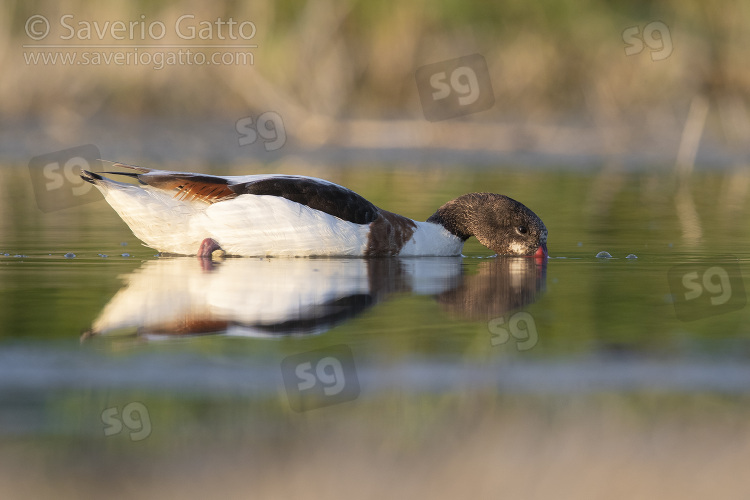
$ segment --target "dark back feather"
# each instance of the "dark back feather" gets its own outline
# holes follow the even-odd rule
[[[358,194],[346,188],[333,184],[303,177],[285,176],[287,177],[272,177],[260,180],[230,186],[231,190],[237,194],[246,194],[278,196],[339,218],[343,220],[359,224],[368,224],[377,219],[379,212],[377,207]]]

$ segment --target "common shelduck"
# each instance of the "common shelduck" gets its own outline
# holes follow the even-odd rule
[[[471,236],[499,255],[547,257],[547,229],[539,217],[522,204],[504,195],[485,193],[466,194],[446,203],[423,223],[379,208],[351,190],[325,180],[303,176],[275,175],[220,176],[160,170],[117,164],[135,172],[94,172],[83,170],[81,177],[96,186],[137,237],[150,247],[164,253],[209,257],[216,251],[239,256],[460,256],[465,241]],[[102,175],[116,174],[136,178],[141,186],[112,180]]]

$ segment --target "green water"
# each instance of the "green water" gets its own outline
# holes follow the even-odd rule
[[[750,332],[742,276],[748,273],[750,233],[745,175],[731,172],[697,174],[682,192],[667,171],[590,175],[551,171],[441,169],[429,172],[379,168],[314,172],[355,190],[383,208],[423,220],[445,201],[470,191],[496,191],[520,200],[541,216],[548,229],[550,258],[544,267],[530,259],[497,258],[473,240],[459,259],[381,259],[376,262],[328,259],[230,259],[207,270],[194,258],[161,258],[140,244],[104,201],[46,213],[38,210],[27,170],[9,167],[0,171],[0,254],[0,291],[0,438],[13,456],[43,464],[26,472],[32,480],[49,468],[58,480],[74,470],[80,479],[69,482],[100,494],[108,489],[104,477],[121,484],[154,482],[154,469],[205,471],[204,453],[230,472],[284,478],[278,467],[292,467],[298,481],[308,481],[300,454],[310,453],[339,467],[370,460],[382,477],[395,473],[400,459],[424,460],[482,439],[478,429],[500,437],[508,427],[563,443],[589,423],[604,437],[619,432],[645,442],[663,425],[687,436],[695,429],[713,429],[715,442],[728,440],[728,431],[745,443]],[[688,302],[683,277],[694,272],[704,295]],[[319,384],[314,395],[302,397],[289,382]],[[505,461],[485,449],[471,452],[477,462]],[[603,250],[615,258],[595,258]],[[714,430],[711,418],[725,423]]]
[[[643,173],[597,177],[558,172],[527,172],[511,169],[467,171],[459,168],[428,173],[380,169],[332,171],[326,176],[357,191],[380,206],[423,220],[446,200],[465,192],[490,190],[505,193],[527,204],[542,218],[549,229],[549,259],[545,289],[536,304],[551,320],[550,342],[558,337],[640,343],[659,334],[676,331],[695,336],[713,334],[717,323],[740,324],[744,311],[717,317],[709,324],[699,322],[685,323],[677,320],[669,296],[668,269],[683,262],[728,255],[740,260],[743,270],[748,256],[750,227],[743,223],[749,209],[745,193],[733,189],[739,174],[725,173],[697,175],[690,192],[700,238],[692,237],[696,229],[683,221],[675,184],[669,174]],[[2,272],[0,319],[2,339],[34,340],[41,339],[72,340],[88,326],[123,283],[120,277],[139,269],[157,253],[141,244],[104,201],[46,213],[38,210],[25,169],[5,169],[2,174],[0,210],[0,261]],[[471,275],[478,273],[491,253],[472,238],[465,247],[462,274]],[[415,322],[420,325],[434,316],[396,312],[393,323]],[[394,303],[411,298],[406,293],[387,301],[387,307],[399,310]],[[608,251],[615,259],[608,260],[594,258],[599,251]],[[741,335],[743,331],[728,326],[727,334]],[[390,323],[391,314],[383,313],[381,321]],[[76,258],[64,258],[65,253],[74,253]],[[555,342],[556,349],[568,350]],[[625,259],[631,253],[638,259]]]

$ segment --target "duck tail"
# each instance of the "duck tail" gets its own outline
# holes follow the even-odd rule
[[[153,170],[148,168],[132,165],[106,160],[99,160],[109,163],[111,163],[113,167],[129,169],[134,170],[140,173],[148,173]],[[124,175],[134,176],[139,175],[131,172],[130,172],[105,172],[108,173],[119,174]]]
[[[105,160],[99,160],[111,163],[113,167],[120,168],[125,168],[135,170],[135,172],[107,171],[95,173],[84,169],[81,174],[81,178],[85,181],[96,185],[100,185],[105,181],[114,182],[102,176],[105,175],[119,175],[138,179],[139,176],[144,173],[148,173],[152,171],[152,169]]]
[[[153,170],[148,168],[138,166],[130,165],[122,163],[115,162],[111,162],[113,167],[118,168],[124,168],[128,169],[135,170],[135,172],[109,171],[103,172],[100,174],[115,175],[119,175],[138,179],[141,174],[148,173]]]
[[[105,179],[101,175],[87,170],[82,170],[80,176],[83,180],[92,184],[97,185],[97,181],[102,181]]]

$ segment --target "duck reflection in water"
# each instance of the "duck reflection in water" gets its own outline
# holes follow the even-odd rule
[[[487,320],[533,303],[544,288],[547,261],[526,257],[499,257],[482,260],[475,274],[464,275],[464,259],[459,257],[409,258],[231,258],[206,266],[204,258],[176,257],[149,261],[133,272],[122,277],[125,284],[107,304],[89,330],[83,333],[82,340],[97,336],[135,335],[144,339],[158,339],[210,334],[255,337],[277,337],[321,334],[353,318],[397,292],[435,296],[440,307],[451,315],[473,320]]]

